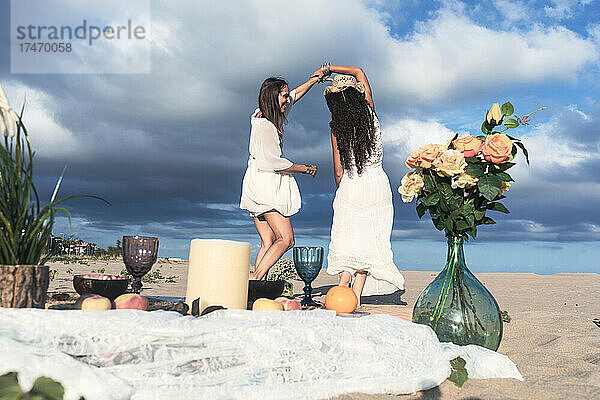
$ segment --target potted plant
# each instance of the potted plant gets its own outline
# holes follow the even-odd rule
[[[57,211],[63,211],[70,220],[70,213],[59,205],[65,201],[77,197],[91,197],[106,201],[99,197],[90,195],[72,195],[57,201],[56,196],[64,174],[64,168],[48,204],[42,205],[33,180],[33,163],[34,157],[29,136],[22,120],[24,104],[19,115],[10,106],[4,91],[0,84],[0,129],[3,139],[0,145],[0,184],[2,189],[0,193],[0,307],[9,307],[22,308],[27,307],[44,308],[49,280],[49,269],[44,264],[52,254],[45,254],[46,245],[51,235]]]

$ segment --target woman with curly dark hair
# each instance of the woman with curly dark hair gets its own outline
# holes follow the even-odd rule
[[[331,85],[326,88],[324,94],[331,116],[330,121],[335,183],[338,187],[333,204],[334,212],[329,249],[327,273],[340,275],[340,285],[351,286],[360,302],[361,295],[389,294],[404,288],[404,279],[394,263],[390,240],[393,218],[392,195],[388,178],[382,167],[383,149],[379,122],[375,112],[370,85],[363,70],[359,67],[332,65],[326,73],[338,72]]]

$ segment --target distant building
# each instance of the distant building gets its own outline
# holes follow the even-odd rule
[[[51,254],[61,255],[90,256],[94,256],[96,245],[94,244],[85,242],[81,240],[66,239],[61,237],[52,235],[48,241],[46,248],[46,251]]]

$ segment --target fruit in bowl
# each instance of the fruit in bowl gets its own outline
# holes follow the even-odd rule
[[[90,294],[97,294],[108,298],[108,299],[113,300],[122,294],[126,292],[130,281],[127,277],[116,275],[90,274],[85,274],[83,275],[75,275],[73,278],[73,285],[76,292],[81,295]]]

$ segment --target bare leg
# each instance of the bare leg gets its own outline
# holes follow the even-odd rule
[[[350,272],[346,271],[342,271],[340,274],[340,277],[339,286],[344,286],[349,287],[351,276]]]
[[[354,274],[355,278],[352,287],[352,289],[355,293],[358,299],[358,303],[357,306],[358,308],[361,304],[361,300],[360,302],[362,292],[363,290],[367,275],[367,271],[358,271]]]
[[[293,231],[289,217],[285,217],[275,211],[263,214],[271,230],[274,232],[276,239],[268,249],[264,253],[262,258],[255,268],[255,271],[251,279],[261,279],[266,276],[269,270],[280,258],[285,252],[294,246],[294,236]]]
[[[259,235],[261,239],[261,246],[256,257],[255,264],[255,270],[259,264],[268,248],[271,246],[276,239],[275,234],[271,229],[266,221],[267,220],[260,220],[256,216],[254,219],[255,226]]]

